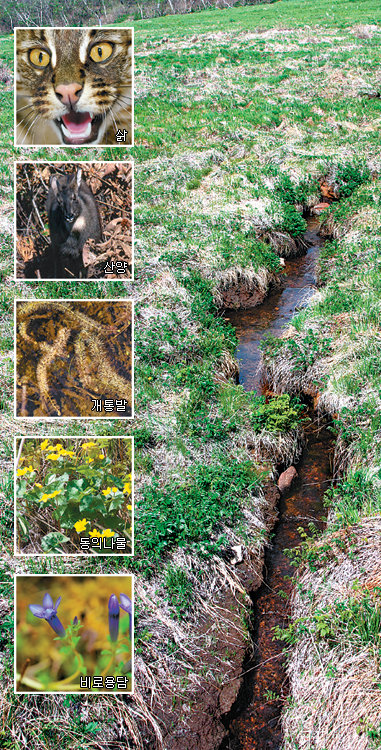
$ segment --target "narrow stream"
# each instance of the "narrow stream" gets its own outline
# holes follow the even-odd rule
[[[262,391],[260,367],[261,355],[259,344],[264,337],[270,334],[277,336],[281,335],[282,328],[291,320],[295,313],[296,309],[306,304],[314,292],[316,282],[315,267],[323,241],[318,233],[319,225],[318,219],[314,217],[309,217],[307,223],[307,230],[304,235],[304,241],[308,244],[307,252],[303,256],[286,260],[284,270],[284,274],[279,285],[274,288],[260,306],[245,310],[225,310],[224,316],[235,327],[239,343],[235,356],[239,362],[240,369],[239,380],[246,390],[253,390]]]
[[[282,653],[285,643],[274,639],[273,627],[287,625],[289,613],[289,598],[293,585],[291,578],[295,569],[284,551],[300,544],[299,527],[307,528],[312,521],[319,529],[324,527],[323,496],[331,481],[332,473],[331,462],[333,451],[333,440],[325,425],[317,422],[311,410],[310,419],[305,431],[306,445],[297,467],[298,475],[291,488],[283,493],[279,506],[279,516],[265,559],[264,582],[253,597],[253,620],[252,637],[255,645],[253,657],[244,665],[245,678],[241,691],[228,719],[229,738],[222,745],[220,750],[281,750],[282,734],[280,722],[281,710],[288,693],[285,658]],[[226,316],[236,328],[239,344],[236,356],[240,363],[240,382],[246,390],[264,391],[259,369],[260,361],[259,342],[268,334],[280,335],[281,328],[293,317],[297,308],[306,303],[314,291],[316,262],[322,241],[318,234],[318,221],[310,218],[304,238],[309,246],[306,255],[286,262],[284,279],[280,287],[273,290],[261,306],[250,310],[226,311]]]

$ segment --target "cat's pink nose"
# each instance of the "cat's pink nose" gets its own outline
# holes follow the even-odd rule
[[[82,90],[82,86],[77,83],[73,83],[69,84],[61,84],[56,87],[55,92],[57,96],[60,100],[64,104],[68,106],[72,106],[78,101],[80,94]]]

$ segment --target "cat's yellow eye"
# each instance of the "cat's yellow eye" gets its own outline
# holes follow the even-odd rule
[[[30,50],[29,55],[30,62],[35,66],[41,68],[46,68],[50,61],[50,56],[47,52],[42,49],[38,48],[33,48],[35,49]]]
[[[113,45],[107,42],[102,42],[93,46],[90,52],[90,56],[93,61],[98,62],[103,62],[108,59],[111,55],[113,51]]]

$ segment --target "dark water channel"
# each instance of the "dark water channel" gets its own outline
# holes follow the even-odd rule
[[[282,495],[278,509],[279,515],[265,559],[263,584],[253,596],[253,619],[252,636],[254,643],[254,653],[244,666],[245,675],[243,686],[227,722],[229,737],[219,750],[279,750],[282,745],[280,715],[288,690],[283,642],[274,638],[274,626],[287,626],[289,614],[289,599],[293,586],[292,577],[295,570],[284,551],[300,544],[299,526],[307,529],[311,521],[321,530],[324,525],[323,495],[331,482],[332,473],[331,462],[333,450],[332,437],[325,424],[318,422],[312,411],[305,432],[306,444],[297,467],[298,475],[291,488]],[[251,310],[225,313],[236,328],[239,341],[237,357],[240,361],[240,381],[246,390],[265,391],[258,368],[260,361],[259,341],[270,332],[279,335],[282,328],[293,316],[296,308],[303,304],[313,292],[315,280],[314,269],[322,242],[317,233],[318,222],[310,219],[305,237],[309,247],[305,256],[286,262],[284,279],[281,287],[274,290],[262,305]]]

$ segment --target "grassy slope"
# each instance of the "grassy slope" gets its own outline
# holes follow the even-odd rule
[[[192,643],[193,617],[176,622],[174,600],[182,602],[184,612],[194,605],[194,591],[207,601],[208,579],[221,564],[218,545],[243,540],[242,522],[258,529],[249,543],[257,555],[261,545],[264,510],[258,494],[260,474],[247,465],[247,444],[259,444],[259,430],[271,424],[257,402],[252,403],[234,386],[217,387],[213,371],[230,372],[235,337],[222,320],[215,316],[219,286],[241,269],[265,279],[279,268],[276,252],[262,238],[272,241],[278,232],[289,229],[283,203],[274,189],[282,172],[289,174],[296,183],[309,178],[301,190],[303,201],[313,203],[319,194],[313,178],[335,170],[336,160],[349,161],[361,150],[373,168],[378,166],[378,135],[381,112],[380,100],[366,97],[378,86],[380,28],[357,34],[356,25],[380,23],[379,3],[371,1],[356,3],[288,2],[150,20],[136,23],[136,145],[133,151],[136,167],[137,285],[99,283],[90,290],[85,284],[24,284],[16,295],[65,296],[106,296],[136,295],[138,303],[136,434],[138,445],[138,511],[136,531],[139,569],[155,576],[139,584],[141,599],[138,624],[140,669],[143,698],[158,687],[144,671],[144,662],[155,665],[154,676],[167,666],[173,676],[172,690],[180,694],[181,662],[193,665],[184,647]],[[32,431],[28,426],[15,425],[11,416],[12,385],[9,356],[4,354],[4,410],[8,434]],[[1,300],[5,349],[11,340],[11,301],[16,293],[12,280],[7,280]],[[2,91],[2,133],[12,126],[12,93]],[[5,479],[4,538],[11,540],[10,480]],[[9,197],[10,152],[3,134],[6,157],[2,185],[3,194]],[[68,729],[80,731],[59,698],[54,705]],[[79,433],[83,428],[45,425],[45,434]],[[10,272],[10,238],[4,237],[2,267]],[[126,429],[115,421],[112,427],[97,426],[97,432],[117,433]],[[60,562],[60,570],[84,570],[84,564]],[[11,445],[6,440],[3,447],[4,464],[10,468]],[[293,424],[289,409],[280,408],[284,428]],[[103,158],[124,158],[125,152],[104,149]],[[12,48],[9,40],[1,40],[1,54],[9,58]],[[91,735],[82,722],[80,737],[91,746]],[[49,569],[49,562],[29,563],[29,570]],[[42,734],[39,748],[56,741]],[[282,444],[280,436],[271,439],[276,452]],[[53,158],[49,150],[40,150],[38,157]],[[4,587],[12,566],[8,558]],[[286,449],[292,452],[293,443],[284,439]],[[215,503],[215,484],[218,480],[218,499]],[[223,664],[220,680],[229,668]],[[212,529],[212,547],[207,549]]]

